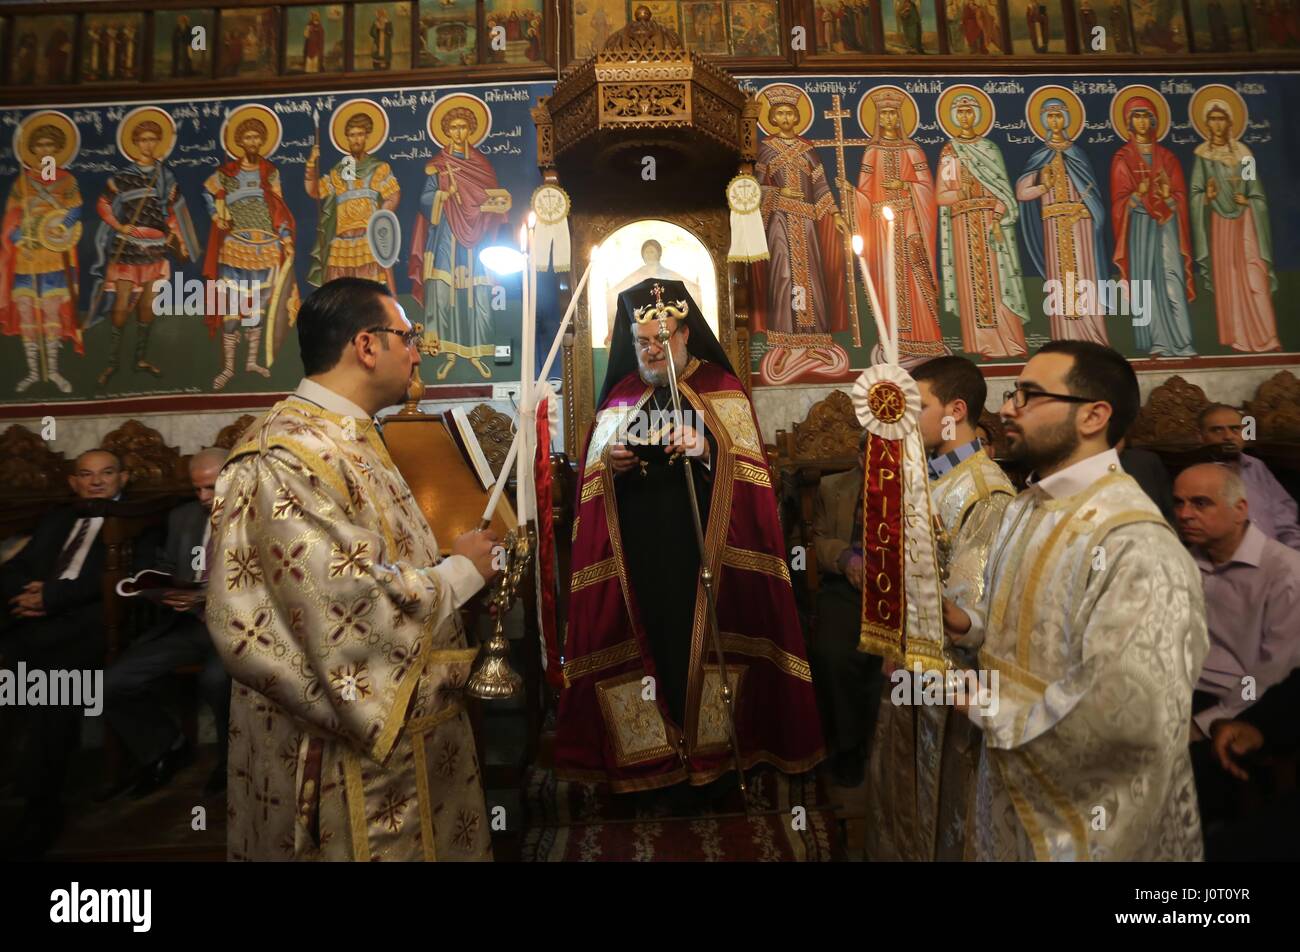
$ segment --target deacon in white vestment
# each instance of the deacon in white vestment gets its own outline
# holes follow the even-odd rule
[[[1124,357],[1104,346],[1084,341],[1052,341],[1030,361],[1002,407],[1010,453],[1030,465],[1038,478],[1007,507],[989,558],[984,596],[974,609],[945,604],[945,619],[954,642],[979,649],[979,666],[1000,675],[994,701],[969,711],[984,733],[976,796],[975,858],[987,860],[1200,860],[1203,855],[1199,815],[1188,749],[1192,691],[1208,648],[1202,589],[1195,565],[1148,496],[1120,467],[1113,447],[1132,422],[1140,402],[1136,377]]]
[[[979,732],[964,714],[946,705],[911,705],[910,675],[895,671],[882,696],[871,754],[868,794],[867,858],[871,860],[956,860],[968,857],[974,783],[980,744]],[[921,393],[920,431],[930,458],[928,465],[933,510],[943,524],[949,547],[943,594],[960,606],[977,603],[982,595],[987,558],[1002,515],[1016,491],[1005,474],[983,450],[973,429],[987,396],[986,381],[976,365],[962,356],[935,357],[910,371]],[[970,665],[964,651],[954,653],[954,664],[963,667]]]

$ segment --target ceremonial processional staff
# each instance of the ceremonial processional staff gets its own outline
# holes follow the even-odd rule
[[[734,697],[719,636],[712,572],[709,567],[693,472],[689,453],[683,453],[681,457],[690,504],[693,527],[700,560],[700,581],[706,597],[708,634],[719,665],[720,691],[726,712],[732,754],[742,796],[746,791],[745,775],[741,758],[735,721]],[[652,290],[656,304],[634,310],[634,318],[639,324],[654,320],[658,325],[657,339],[668,363],[668,382],[675,430],[679,432],[683,418],[675,362],[669,340],[673,332],[669,330],[668,320],[684,321],[689,313],[689,304],[684,300],[665,305],[662,300],[663,290],[657,283]],[[745,797],[745,807],[748,812],[748,801]]]

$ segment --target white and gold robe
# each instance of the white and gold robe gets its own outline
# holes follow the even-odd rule
[[[471,724],[459,700],[476,650],[467,647],[456,609],[484,584],[470,560],[457,555],[440,562],[435,538],[365,411],[311,381],[304,381],[297,393],[273,407],[236,445],[218,481],[212,517],[212,576],[207,607],[207,625],[234,683],[231,709],[228,787],[228,858],[251,860],[490,860],[489,833]]]
[[[971,710],[984,734],[976,794],[975,854],[982,860],[1200,860],[1203,855],[1198,808],[1188,747],[1192,692],[1208,647],[1202,587],[1195,564],[1147,495],[1121,468],[1113,449],[1084,460],[1031,486],[1008,506],[990,556],[984,600],[971,614],[973,627],[963,641],[980,645],[980,668],[999,672],[996,710]]]
[[[978,731],[969,719],[946,706],[894,706],[894,683],[885,681],[869,764],[867,856],[873,860],[963,859],[972,803],[973,781],[979,748]],[[985,564],[1002,515],[1016,491],[997,464],[980,449],[931,483],[931,500],[951,541],[945,595],[962,606],[977,604],[982,594]]]

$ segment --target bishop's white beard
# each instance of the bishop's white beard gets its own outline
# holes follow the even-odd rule
[[[645,363],[645,355],[638,349],[636,353],[639,377],[648,385],[658,387],[667,385],[669,381],[669,374],[668,365],[665,360],[662,369],[650,370]],[[679,379],[689,359],[689,354],[685,344],[675,334],[672,340],[672,352],[674,368]]]

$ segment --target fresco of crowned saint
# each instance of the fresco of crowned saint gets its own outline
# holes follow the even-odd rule
[[[428,115],[428,133],[442,149],[425,167],[426,180],[411,246],[409,269],[413,294],[422,307],[429,351],[441,357],[435,378],[445,380],[459,358],[467,360],[483,379],[492,376],[486,361],[494,354],[495,342],[491,324],[490,291],[496,282],[479,260],[479,249],[495,243],[512,206],[511,195],[499,185],[496,172],[477,147],[490,133],[491,116],[486,103],[474,96],[459,94],[440,99]]]
[[[1061,86],[1045,86],[1032,93],[1026,108],[1027,125],[1044,144],[1030,158],[1016,185],[1016,198],[1021,202],[1022,232],[1031,262],[1044,280],[1060,284],[1059,306],[1049,306],[1050,335],[1053,339],[1086,340],[1108,345],[1104,306],[1096,286],[1108,259],[1105,248],[1105,205],[1100,186],[1087,155],[1077,141],[1086,119],[1082,101],[1070,90]]]
[[[4,335],[21,337],[26,373],[15,384],[14,392],[23,393],[36,384],[47,381],[63,393],[70,393],[73,385],[58,372],[62,343],[70,340],[77,354],[85,353],[78,318],[78,270],[77,241],[81,234],[82,199],[76,178],[66,169],[80,149],[80,134],[74,122],[61,111],[40,111],[22,120],[13,142],[21,173],[9,188],[0,225],[0,330]],[[52,181],[41,176],[45,157],[54,157],[55,169]]]
[[[1189,203],[1195,256],[1204,288],[1213,295],[1220,344],[1245,352],[1263,352],[1280,349],[1272,296],[1278,285],[1274,270],[1267,202],[1251,150],[1238,139],[1249,123],[1246,105],[1239,93],[1227,86],[1212,83],[1195,93],[1190,106],[1192,124],[1204,140],[1195,150]]]
[[[789,84],[775,84],[760,91],[760,125],[768,135],[761,140],[755,172],[762,190],[761,208],[770,260],[751,263],[753,286],[753,330],[766,334],[767,351],[760,364],[760,376],[768,385],[815,377],[838,379],[849,369],[848,354],[830,335],[848,329],[846,298],[845,225],[815,147],[803,136],[813,121],[813,106],[806,92]]]
[[[107,363],[96,381],[103,388],[118,369],[122,342],[129,315],[135,314],[135,345],[133,371],[160,377],[163,371],[149,359],[148,344],[156,317],[154,282],[171,279],[172,265],[169,255],[179,262],[197,261],[200,254],[197,237],[176,177],[165,161],[177,143],[178,130],[170,114],[160,108],[149,106],[135,109],[122,119],[117,131],[117,146],[128,163],[109,178],[96,206],[101,221],[96,238],[97,260],[90,270],[95,279],[87,327],[95,326],[108,316],[112,325]]]
[[[1182,357],[1195,355],[1188,304],[1195,298],[1185,179],[1180,164],[1171,151],[1159,144],[1171,125],[1168,102],[1152,87],[1132,85],[1118,92],[1111,103],[1112,128],[1127,141],[1114,155],[1111,168],[1111,214],[1115,240],[1114,260],[1122,279],[1142,285],[1139,291],[1147,313],[1133,315],[1135,349],[1144,354]]]
[[[895,86],[883,86],[867,92],[858,105],[859,124],[873,142],[864,151],[856,192],[856,228],[864,236],[864,259],[882,306],[886,308],[886,269],[894,268],[900,362],[907,366],[931,357],[950,353],[942,339],[938,318],[938,287],[935,268],[937,208],[935,190],[925,153],[911,137],[918,123],[917,105],[910,95]],[[887,237],[891,225],[881,212],[886,204],[893,210],[895,260],[887,261]]]
[[[211,389],[221,391],[234,376],[236,355],[241,329],[246,345],[244,372],[267,378],[271,372],[259,362],[265,327],[268,365],[272,363],[276,345],[284,339],[290,322],[295,321],[300,299],[293,270],[296,229],[294,217],[284,201],[279,171],[269,160],[282,139],[282,127],[275,113],[261,105],[248,105],[233,111],[222,126],[221,142],[229,159],[204,182],[204,197],[213,221],[203,270],[206,279],[257,289],[253,312],[243,316],[234,307],[206,317],[210,337],[221,332],[223,363]]]
[[[942,148],[936,187],[936,202],[938,207],[944,311],[960,317],[964,351],[986,358],[1022,357],[1027,353],[1023,326],[1029,319],[1016,237],[1019,210],[999,147],[984,135],[994,124],[994,106],[988,95],[974,86],[954,86],[938,99],[937,116],[940,127],[953,138]]]
[[[391,268],[383,268],[376,259],[367,236],[367,227],[372,216],[379,209],[395,211],[400,201],[400,186],[389,164],[373,154],[388,139],[389,127],[387,115],[375,101],[355,98],[338,107],[328,124],[332,144],[344,157],[322,178],[319,173],[320,143],[313,144],[304,176],[307,195],[320,201],[320,220],[308,276],[308,283],[318,286],[336,277],[349,276],[385,283],[396,293]]]

